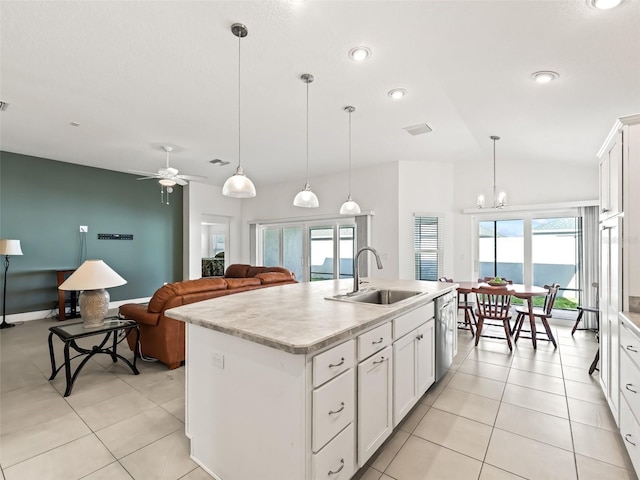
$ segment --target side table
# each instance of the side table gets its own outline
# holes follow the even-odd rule
[[[135,321],[112,318],[106,320],[103,326],[84,329],[83,322],[76,322],[61,326],[54,326],[49,329],[50,333],[48,339],[49,348],[52,370],[49,380],[53,380],[61,369],[65,367],[66,385],[64,397],[69,396],[78,375],[87,362],[96,354],[107,354],[111,356],[113,363],[117,362],[118,358],[127,364],[135,375],[140,374],[135,364],[139,353],[138,349],[139,341],[139,327]],[[133,363],[117,353],[117,345],[134,332],[136,336],[135,349]],[[64,363],[56,368],[56,364],[52,338],[54,334],[64,342]],[[83,338],[104,335],[99,344],[87,349],[77,345],[76,340]],[[71,360],[82,356],[86,356],[72,374],[71,369]],[[70,347],[74,349],[78,354],[70,358]],[[120,332],[124,333],[119,340],[118,337]]]

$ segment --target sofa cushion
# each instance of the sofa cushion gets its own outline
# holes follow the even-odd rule
[[[258,286],[262,284],[261,280],[258,278],[225,278],[229,289],[234,289],[251,286]]]
[[[261,273],[280,273],[284,274],[288,277],[291,278],[295,278],[295,275],[289,270],[283,267],[276,266],[274,267],[264,267],[264,271]]]
[[[152,313],[157,313],[161,312],[167,300],[173,297],[177,294],[175,284],[167,284],[156,290],[149,303],[148,307],[148,311]]]
[[[250,267],[247,272],[247,277],[252,278],[250,277],[255,277],[255,276],[264,272],[266,267],[262,266],[250,266]]]
[[[266,285],[267,284],[277,283],[284,282],[291,282],[293,279],[291,275],[279,272],[269,272],[265,273],[256,274],[255,278],[261,279],[262,284]]]
[[[245,278],[249,275],[246,274],[251,266],[247,264],[232,264],[226,269],[225,274],[225,278]]]

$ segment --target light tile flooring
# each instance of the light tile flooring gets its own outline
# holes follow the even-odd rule
[[[359,480],[517,479],[637,479],[598,384],[596,372],[591,378],[586,371],[598,346],[590,332],[577,332],[574,339],[570,334],[570,323],[553,326],[559,345],[557,350],[545,342],[534,352],[529,341],[521,339],[511,355],[503,341],[482,338],[478,347],[474,347],[469,332],[459,331],[459,352],[449,373],[430,389],[399,428],[358,474]],[[184,433],[184,368],[168,371],[163,364],[138,361],[141,374],[135,377],[123,363],[113,364],[107,356],[93,357],[79,376],[70,397],[61,397],[65,387],[63,371],[49,383],[50,365],[47,343],[48,328],[59,323],[43,319],[0,332],[0,463],[3,480],[133,479],[198,480],[211,478],[189,458],[189,445]],[[57,359],[62,357],[61,343],[55,339]],[[126,345],[120,353],[132,358]]]

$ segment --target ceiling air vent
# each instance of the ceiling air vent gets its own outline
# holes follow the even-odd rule
[[[231,162],[220,160],[222,159],[213,159],[208,162],[216,166],[224,166],[229,164]]]
[[[1,101],[0,102],[0,111],[4,111],[8,108],[9,104],[5,102]]]
[[[407,132],[413,136],[419,135],[431,132],[434,130],[426,123],[424,124],[420,124],[407,127],[403,127]]]

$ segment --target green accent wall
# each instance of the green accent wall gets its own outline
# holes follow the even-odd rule
[[[164,283],[182,280],[183,226],[182,187],[176,185],[168,206],[160,202],[160,185],[155,180],[137,181],[137,176],[129,174],[7,152],[0,152],[0,238],[13,238],[21,241],[24,256],[11,256],[7,287],[7,314],[54,309],[58,303],[56,271],[77,268],[84,259],[101,259],[127,281],[126,285],[108,289],[112,301],[149,297]],[[133,234],[134,240],[97,240],[98,233]],[[82,234],[86,236],[86,255],[81,252]],[[79,233],[80,224],[88,226],[88,234]]]

